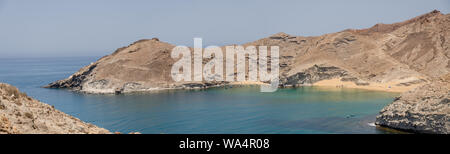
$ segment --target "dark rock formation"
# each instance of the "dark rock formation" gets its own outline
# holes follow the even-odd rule
[[[315,65],[311,67],[302,72],[299,72],[286,78],[281,79],[282,83],[280,83],[284,86],[288,86],[305,85],[312,84],[318,81],[336,78],[347,77],[348,75],[346,71],[337,67],[331,66],[321,66]]]

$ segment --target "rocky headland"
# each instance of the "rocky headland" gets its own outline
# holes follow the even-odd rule
[[[292,36],[284,33],[280,33],[252,42],[244,44],[242,46],[280,46],[280,87],[292,86],[311,85],[320,81],[337,79],[341,81],[344,87],[349,83],[357,84],[360,88],[383,87],[379,90],[402,89],[396,91],[406,91],[428,82],[430,78],[437,77],[450,72],[449,32],[450,15],[445,15],[436,10],[403,22],[391,24],[377,24],[371,28],[355,30],[351,29],[325,35],[308,37],[298,36]],[[229,84],[229,82],[174,82],[170,75],[171,66],[179,59],[171,59],[170,52],[176,46],[155,38],[140,40],[129,45],[118,49],[110,55],[105,56],[78,71],[66,79],[51,83],[45,87],[52,88],[65,88],[88,93],[120,93],[166,89],[201,88]]]
[[[103,128],[98,127],[92,124],[86,123],[74,117],[55,109],[54,107],[34,99],[21,92],[15,87],[4,83],[0,83],[0,134],[109,134],[110,132]]]
[[[444,115],[444,119],[437,116],[428,121],[448,125],[449,109],[439,109],[448,105],[448,89],[437,89],[441,92],[436,92],[435,79],[450,73],[450,54],[449,45],[450,15],[435,10],[423,15],[401,22],[390,24],[378,24],[366,29],[351,29],[319,36],[294,36],[284,33],[280,33],[248,43],[243,44],[243,46],[280,46],[280,87],[290,87],[310,85],[347,87],[398,92],[414,91],[405,93],[391,105],[383,109],[377,121],[379,125],[393,128],[419,130],[423,128],[427,132],[443,133],[443,131],[428,131],[432,125],[412,125],[413,121],[396,122],[401,117],[412,117],[421,115],[426,112],[433,113],[438,110],[424,108],[421,114],[410,114],[424,104],[442,104],[435,107]],[[237,83],[223,82],[174,82],[170,75],[171,66],[179,59],[171,59],[170,52],[176,46],[155,38],[140,40],[120,49],[81,69],[69,77],[49,84],[46,88],[64,88],[87,93],[121,93],[173,89],[205,88]],[[411,99],[416,99],[416,105],[410,105],[402,106]],[[393,112],[397,108],[403,108],[409,112]],[[411,124],[411,128],[406,126]]]
[[[430,133],[449,134],[450,132],[450,74],[441,79],[419,87],[413,90],[404,93],[400,96],[396,98],[394,102],[385,107],[376,118],[376,124],[382,126],[417,133]]]

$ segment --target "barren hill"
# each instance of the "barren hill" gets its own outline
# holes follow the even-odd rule
[[[367,29],[349,30],[313,37],[292,36],[284,33],[279,33],[269,37],[245,44],[258,46],[263,45],[270,46],[275,45],[280,47],[280,86],[292,86],[314,84],[344,85],[350,83],[360,88],[374,87],[383,90],[404,91],[450,72],[450,55],[449,44],[450,14],[445,15],[436,10],[406,21],[392,24],[379,24]],[[146,91],[169,88],[183,88],[206,87],[225,84],[227,82],[214,83],[196,82],[188,82],[174,83],[170,75],[170,70],[173,64],[177,59],[170,58],[170,53],[174,45],[160,41],[156,39],[140,40],[126,47],[120,48],[110,55],[104,57],[77,72],[68,78],[49,84],[48,88],[67,88],[90,93],[116,93],[140,91]],[[337,82],[324,82],[333,79]]]

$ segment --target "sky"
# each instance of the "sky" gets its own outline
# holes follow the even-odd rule
[[[378,23],[391,23],[403,21],[436,9],[446,14],[450,12],[450,0],[340,0],[316,0],[312,1],[288,0],[167,0],[154,1],[148,0],[41,0],[0,0],[0,58],[33,57],[58,57],[103,56],[111,53],[119,47],[126,46],[137,40],[156,37],[162,41],[177,45],[193,46],[193,37],[203,37],[203,46],[216,45],[241,44],[263,38],[279,32],[284,32],[292,35],[305,36],[316,36],[328,33],[336,32],[351,28],[357,29],[370,27]]]

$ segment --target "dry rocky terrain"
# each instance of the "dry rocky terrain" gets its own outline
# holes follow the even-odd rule
[[[92,124],[86,123],[76,118],[55,109],[54,107],[29,97],[25,94],[20,92],[17,88],[7,84],[0,83],[0,134],[107,134],[111,133],[107,129],[100,128]]]
[[[377,125],[408,131],[419,133],[431,133],[450,134],[450,82],[449,84],[450,74],[444,79],[438,80],[404,93],[399,97],[396,98],[394,102],[384,108],[377,117],[376,122]]]
[[[319,36],[304,37],[280,33],[256,41],[243,44],[243,46],[280,46],[280,87],[311,85],[317,84],[322,86],[326,85],[403,92],[419,87],[411,93],[419,94],[416,103],[420,105],[426,102],[438,102],[448,107],[448,89],[440,89],[440,93],[434,93],[436,79],[450,73],[450,34],[450,14],[443,14],[436,10],[403,22],[388,24],[378,24],[366,29],[351,29]],[[65,88],[88,93],[120,93],[166,89],[203,88],[228,84],[228,82],[174,82],[170,75],[171,66],[178,60],[170,57],[171,50],[176,46],[154,38],[135,42],[128,46],[117,49],[113,54],[108,55],[85,67],[66,79],[51,83],[45,87],[52,88]],[[377,124],[394,128],[408,129],[388,121],[395,120],[404,113],[390,111],[407,102],[410,97],[408,92],[394,103],[383,110]],[[444,101],[421,99],[433,94],[445,97]],[[448,118],[436,118],[435,122],[445,123],[447,128]],[[445,109],[440,112],[448,116],[450,111]],[[413,106],[405,109],[409,110],[418,109]],[[425,124],[419,127],[431,127],[431,125]],[[422,112],[431,112],[435,110],[425,110]],[[442,129],[448,134],[448,128]],[[425,131],[442,133],[443,131],[430,131]]]
[[[384,90],[399,88],[408,90],[427,82],[431,79],[446,74],[450,72],[449,28],[450,15],[444,15],[438,11],[434,11],[403,22],[391,24],[379,24],[367,29],[354,30],[350,29],[334,33],[311,37],[293,36],[283,33],[279,33],[269,37],[245,44],[242,46],[280,46],[280,86],[310,85],[322,80],[337,79],[348,82],[352,82],[362,87],[359,88],[370,87],[374,84],[386,84]],[[128,46],[117,49],[113,54],[108,55],[85,67],[66,79],[54,82],[45,87],[52,88],[66,88],[89,93],[119,93],[156,90],[170,88],[184,88],[207,87],[216,85],[227,84],[227,82],[174,82],[170,74],[171,66],[179,59],[172,59],[170,54],[175,45],[160,41],[156,38],[134,42]]]

